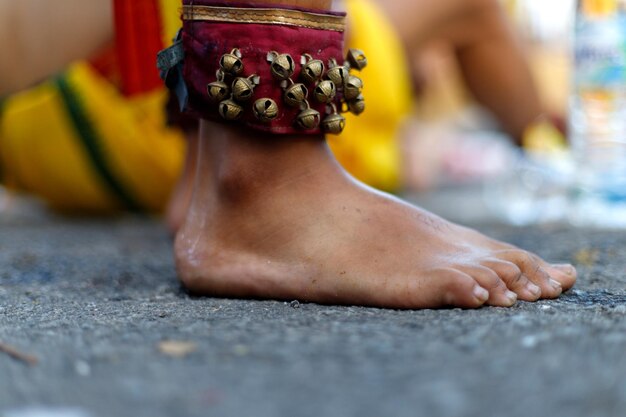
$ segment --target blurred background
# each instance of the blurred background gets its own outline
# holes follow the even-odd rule
[[[564,189],[544,189],[544,170],[569,170],[567,156],[562,154],[551,161],[533,160],[510,140],[491,114],[473,100],[449,54],[440,51],[431,55],[427,68],[431,81],[417,102],[414,116],[403,139],[406,143],[406,154],[411,160],[407,165],[406,181],[409,186],[407,192],[411,199],[428,208],[456,221],[467,222],[488,222],[499,221],[520,225],[549,222],[567,222]],[[573,46],[576,0],[557,0],[546,2],[539,0],[502,0],[521,41],[541,100],[547,112],[555,121],[556,126],[565,136],[573,65]],[[552,201],[546,203],[542,195],[548,194]],[[538,134],[549,135],[559,134],[549,131]],[[565,182],[567,173],[561,173]]]
[[[580,64],[574,59],[575,39],[583,38],[575,19],[576,10],[590,12],[590,21],[606,19],[613,11],[623,29],[623,4],[615,0],[501,0],[500,5],[514,33],[515,45],[523,52],[541,107],[541,114],[516,128],[483,97],[481,105],[480,91],[491,88],[469,77],[455,40],[424,42],[415,48],[403,35],[401,22],[384,22],[379,15],[393,2],[345,1],[353,21],[350,43],[374,54],[364,74],[367,110],[358,123],[349,118],[346,134],[329,141],[339,160],[354,176],[374,186],[401,195],[448,218],[466,223],[501,222],[517,225],[549,223],[618,227],[626,225],[626,215],[619,213],[603,224],[595,220],[620,211],[626,200],[620,193],[621,182],[592,203],[579,197],[587,191],[577,176],[581,163],[570,150],[572,96],[584,96],[573,74]],[[178,0],[115,0],[98,16],[109,20],[110,40],[82,59],[75,59],[46,78],[14,88],[7,84],[0,89],[0,176],[5,187],[0,189],[0,212],[5,217],[24,212],[24,207],[45,207],[67,213],[106,213],[124,211],[157,213],[166,210],[169,196],[180,188],[185,165],[185,151],[193,142],[194,124],[173,110],[176,106],[159,83],[154,66],[154,52],[170,44],[179,25],[176,14]],[[406,62],[406,73],[390,77],[384,64],[386,54]],[[626,41],[621,40],[620,66],[626,69]],[[0,42],[10,45],[16,33],[5,32]],[[498,56],[480,64],[485,68],[496,67]],[[10,2],[2,0],[0,12],[6,15]],[[494,93],[505,101],[509,92],[501,89]],[[374,35],[364,29],[369,23],[375,28]],[[621,110],[623,102],[609,102]],[[606,106],[606,88],[600,105]],[[620,101],[625,77],[621,77]]]

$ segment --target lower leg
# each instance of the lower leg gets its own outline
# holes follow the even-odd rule
[[[446,306],[477,307],[483,304],[511,306],[517,298],[530,301],[555,297],[574,284],[577,272],[570,266],[552,266],[534,255],[451,223],[390,196],[371,189],[350,178],[335,161],[321,136],[301,135],[279,136],[202,121],[196,182],[188,214],[176,237],[175,252],[180,279],[192,291],[210,295],[304,300],[325,303],[355,304],[402,308],[418,308]]]
[[[380,4],[394,23],[411,53],[419,53],[420,48],[433,41],[443,41],[450,45],[456,53],[462,74],[470,91],[480,103],[492,112],[502,124],[504,129],[517,140],[520,140],[525,128],[539,117],[544,111],[525,56],[507,17],[498,0],[445,0],[434,2],[423,0],[405,0],[389,1],[379,0]]]
[[[508,133],[520,143],[525,129],[539,118],[545,110],[542,105],[524,52],[498,0],[482,0],[475,17],[469,24],[471,28],[462,32],[472,32],[476,35],[465,42],[459,40],[456,50],[462,73],[469,88],[477,100],[493,112]],[[459,33],[458,39],[466,35]]]

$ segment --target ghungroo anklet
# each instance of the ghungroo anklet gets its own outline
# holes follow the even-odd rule
[[[160,53],[161,72],[169,87],[184,93],[181,102],[187,110],[201,118],[239,123],[254,129],[280,134],[318,134],[322,133],[339,134],[345,126],[345,119],[340,113],[348,111],[358,115],[364,111],[363,84],[360,78],[350,73],[351,69],[361,71],[368,63],[361,50],[350,50],[343,59],[343,36],[345,24],[345,14],[290,8],[229,7],[223,2],[204,0],[185,0],[182,12],[183,23],[182,42]],[[181,68],[184,80],[177,76],[181,71],[169,71],[174,66]],[[167,80],[170,73],[178,79]],[[184,62],[177,58],[184,55]]]

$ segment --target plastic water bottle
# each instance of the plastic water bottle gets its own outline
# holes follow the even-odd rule
[[[574,49],[574,69],[569,121],[573,154],[576,165],[576,178],[572,198],[571,219],[574,224],[585,226],[626,227],[626,16],[624,12],[624,2],[620,0],[578,0],[575,24]]]

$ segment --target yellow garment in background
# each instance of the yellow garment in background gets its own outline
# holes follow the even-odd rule
[[[104,212],[127,209],[143,212],[155,212],[163,209],[180,172],[184,157],[184,140],[180,131],[166,127],[165,118],[166,91],[162,90],[130,99],[121,95],[114,85],[91,68],[87,63],[79,62],[68,69],[62,76],[8,98],[0,115],[0,180],[10,188],[38,195],[54,208],[67,211],[93,211]],[[402,46],[388,21],[370,0],[347,0],[350,28],[349,46],[364,50],[368,58],[368,67],[359,75],[364,81],[364,92],[367,110],[360,116],[347,115],[347,128],[341,136],[329,136],[331,148],[343,166],[357,178],[377,188],[393,191],[399,187],[400,157],[396,140],[399,124],[411,109],[412,101],[410,80]],[[163,13],[164,36],[170,40],[180,23],[177,19],[179,0],[160,0]]]
[[[413,104],[413,90],[404,48],[393,27],[372,0],[347,0],[346,4],[349,20],[347,47],[362,49],[368,58],[368,65],[358,76],[363,79],[366,110],[361,116],[346,115],[347,120],[345,132],[338,136],[329,136],[329,144],[340,163],[353,175],[360,180],[376,188],[388,191],[396,191],[400,186],[401,159],[398,143],[398,130],[402,121],[411,111]]]
[[[35,194],[43,199],[55,209],[74,211],[95,211],[104,212],[122,209],[149,212],[162,210],[181,169],[185,144],[179,131],[166,127],[164,111],[166,92],[160,91],[132,99],[122,96],[112,84],[97,73],[87,63],[77,63],[59,78],[50,80],[32,89],[16,94],[5,101],[0,119],[0,168],[3,183],[12,189]]]

